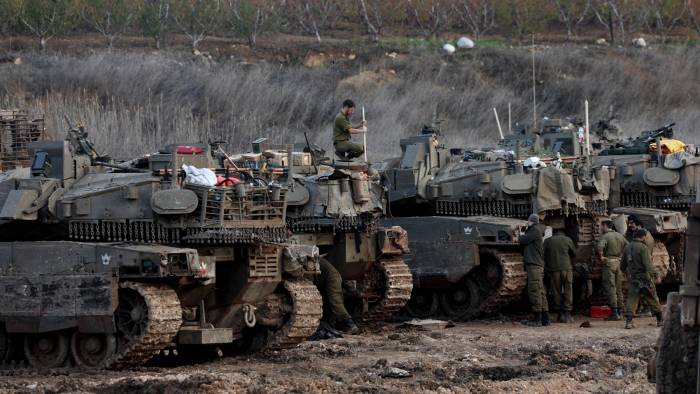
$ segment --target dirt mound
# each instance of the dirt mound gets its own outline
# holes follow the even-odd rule
[[[341,80],[339,86],[349,87],[359,91],[373,91],[386,83],[396,80],[398,76],[395,70],[368,70]]]

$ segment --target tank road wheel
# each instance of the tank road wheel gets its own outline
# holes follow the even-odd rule
[[[467,320],[474,317],[478,314],[481,301],[480,287],[473,279],[468,278],[441,294],[440,303],[443,311],[447,314],[450,319],[461,320]]]
[[[136,291],[129,289],[120,289],[119,294],[119,301],[116,313],[116,320],[117,328],[122,335],[122,339],[126,341],[132,341],[141,336],[145,331],[148,324],[149,316],[149,309],[145,299]]]
[[[417,318],[426,318],[435,315],[437,311],[439,303],[438,301],[438,297],[435,291],[419,289],[414,289],[411,294],[411,297],[405,308],[410,315]]]
[[[80,366],[91,367],[91,368],[100,367],[116,353],[117,343],[115,335],[111,333],[81,333],[77,332],[73,334],[71,341],[71,350],[75,363]]]
[[[657,393],[690,394],[696,392],[697,382],[698,356],[698,343],[700,331],[697,327],[689,328],[681,326],[680,297],[678,293],[668,293],[667,304],[664,314],[664,325],[658,343],[658,352],[656,356],[656,383]]]
[[[32,367],[39,369],[57,368],[65,365],[70,348],[68,335],[63,332],[50,332],[48,333],[29,335],[25,337],[24,346],[24,353],[27,360]]]
[[[480,253],[481,264],[475,271],[472,276],[479,285],[485,298],[479,307],[479,315],[486,316],[495,314],[504,306],[520,298],[523,290],[526,286],[527,281],[527,277],[524,266],[522,254],[490,249],[486,249]]]

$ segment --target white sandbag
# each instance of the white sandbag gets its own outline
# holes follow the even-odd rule
[[[457,42],[457,47],[461,49],[470,49],[475,47],[475,44],[472,40],[467,37],[461,37]]]
[[[454,45],[447,43],[449,44],[445,44],[442,49],[443,49],[444,52],[449,55],[454,54],[454,53],[456,50],[455,46],[452,46]]]

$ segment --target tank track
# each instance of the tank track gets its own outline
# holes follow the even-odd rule
[[[134,282],[122,282],[119,287],[135,290],[144,298],[148,306],[148,315],[150,320],[144,332],[136,340],[129,343],[120,343],[116,354],[111,358],[105,361],[104,367],[116,369],[140,365],[148,361],[171,343],[179,330],[182,323],[182,312],[179,300],[174,290],[167,285],[159,284],[150,284]]]
[[[481,304],[478,313],[483,316],[495,314],[504,306],[520,298],[523,290],[527,284],[527,276],[522,255],[518,253],[506,252],[491,249],[487,251],[497,258],[499,263],[502,275],[498,285],[494,292],[485,299]]]
[[[144,298],[149,308],[149,315],[150,321],[144,333],[135,341],[129,343],[119,342],[117,351],[112,357],[104,361],[102,368],[118,369],[142,365],[158,354],[166,347],[171,344],[182,323],[182,312],[179,300],[174,290],[167,285],[132,282],[122,282],[119,287],[135,290]],[[69,374],[82,368],[78,367],[63,367],[37,370],[28,365],[25,360],[16,360],[0,362],[0,376],[13,376],[32,375],[37,373],[49,375],[62,374]]]
[[[413,287],[413,278],[410,269],[401,258],[395,258],[381,259],[376,263],[376,267],[385,278],[384,287],[385,291],[380,301],[375,304],[370,306],[368,312],[362,315],[362,322],[369,323],[383,322],[386,318],[402,309],[410,300]]]
[[[268,339],[267,348],[272,349],[281,349],[290,348],[304,341],[316,331],[319,325],[323,312],[322,299],[318,290],[312,281],[303,279],[301,280],[284,280],[284,288],[291,297],[292,305],[292,315],[282,328],[270,334]]]

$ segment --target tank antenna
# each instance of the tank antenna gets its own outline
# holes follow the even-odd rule
[[[497,110],[494,106],[493,110],[497,124],[500,137],[501,140],[504,140],[504,137],[500,122],[497,111]]]
[[[366,130],[363,134],[364,154],[364,159],[366,163],[367,161],[367,132]],[[363,105],[362,110],[362,115],[363,125],[366,120],[365,115],[365,109]]]
[[[588,100],[585,100],[585,130],[586,156],[590,156],[591,151],[590,138],[590,134],[589,113],[589,104]]]
[[[534,34],[532,34],[532,83],[533,105],[533,131],[537,129],[537,120],[536,99],[536,82],[535,59],[535,41]]]

